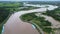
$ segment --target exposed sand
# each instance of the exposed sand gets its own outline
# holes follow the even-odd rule
[[[39,16],[46,18],[44,19],[47,20],[50,22],[51,22],[52,26],[50,27],[55,28],[60,28],[60,22],[56,20],[50,16],[44,15],[40,13],[38,13],[34,15]]]

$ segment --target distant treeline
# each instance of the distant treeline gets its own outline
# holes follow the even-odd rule
[[[22,1],[30,4],[45,4],[56,5],[60,6],[60,1]]]
[[[21,2],[0,2],[0,7],[14,7],[12,6],[16,7],[23,6],[22,4],[24,3]]]

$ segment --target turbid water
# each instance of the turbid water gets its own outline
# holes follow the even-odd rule
[[[40,9],[41,10],[40,11],[37,11],[38,10],[39,10],[39,9],[36,9],[27,11],[20,11],[13,14],[12,14],[4,26],[4,30],[3,34],[39,34],[39,32],[35,29],[32,27],[32,24],[25,22],[21,21],[21,19],[19,17],[23,14],[35,12],[42,12],[46,10],[42,10],[44,8],[40,8]]]
[[[4,30],[3,34],[39,34],[39,33],[36,29],[32,27],[32,24],[25,22],[22,21],[19,17],[24,14],[28,13],[37,12],[44,12],[48,9],[46,8],[37,8],[39,9],[35,9],[26,11],[19,11],[11,15],[10,17],[4,26]],[[43,31],[42,32],[43,34]]]

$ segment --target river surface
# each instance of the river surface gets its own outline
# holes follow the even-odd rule
[[[44,8],[40,8],[38,9],[31,10],[25,11],[20,11],[13,14],[12,14],[4,26],[4,30],[3,34],[39,34],[39,33],[36,29],[32,27],[32,24],[25,22],[22,21],[19,17],[24,14],[29,13],[36,12],[40,12],[41,11],[42,12],[47,10]],[[44,10],[43,11],[43,9],[44,9]]]
[[[7,22],[6,23],[5,25],[4,23],[4,30],[3,34],[39,34],[39,33],[36,29],[32,27],[32,24],[25,22],[22,21],[19,17],[24,14],[35,12],[44,12],[48,9],[46,8],[40,8],[31,10],[23,11],[19,11],[11,15]]]

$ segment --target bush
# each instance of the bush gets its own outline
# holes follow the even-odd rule
[[[52,28],[43,28],[44,31],[48,33],[52,32]]]
[[[6,9],[4,8],[0,8],[0,24],[6,19],[10,12]]]
[[[21,16],[21,19],[25,21],[29,21],[36,17],[34,14],[30,13],[31,14],[26,14]]]

